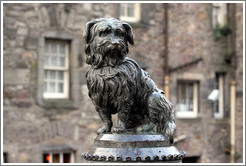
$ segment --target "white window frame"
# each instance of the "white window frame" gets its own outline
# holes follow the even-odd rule
[[[59,71],[63,71],[64,73],[63,89],[63,93],[53,92],[43,92],[43,97],[46,99],[55,99],[68,98],[69,96],[69,43],[63,40],[56,40],[48,39],[44,41],[51,44],[52,42],[57,43],[61,42],[65,43],[65,67],[60,67],[54,66],[48,67],[44,65],[44,68],[43,66],[44,71],[47,70],[51,71],[52,70]],[[43,81],[45,82],[45,77]],[[45,54],[46,54],[45,50],[44,53]]]
[[[74,151],[70,152],[72,151],[64,151],[60,152],[55,152],[43,153],[43,156],[45,154],[49,154],[50,158],[49,163],[53,163],[53,154],[59,154],[60,158],[59,156],[60,163],[64,163],[64,161],[63,154],[66,153],[70,153],[71,157],[70,155],[71,159],[71,162],[69,163],[74,163],[75,161],[75,152]]]
[[[140,4],[138,3],[121,3],[120,6],[120,12],[122,9],[122,7],[124,11],[124,15],[121,15],[121,11],[120,13],[120,20],[130,22],[139,22],[140,20],[140,15],[141,17],[140,12]],[[135,16],[131,17],[126,14],[127,12],[127,6],[130,4],[134,4],[134,15]]]
[[[218,112],[214,112],[214,118],[218,119],[222,119],[224,116],[224,74],[218,74],[218,89],[219,93],[218,102]]]
[[[193,111],[185,110],[186,111],[181,111],[178,105],[178,108],[177,106],[176,117],[179,118],[197,118],[198,116],[198,82],[192,81],[193,82],[189,82],[193,84]],[[183,82],[179,82],[178,85],[179,86],[180,86],[180,84],[185,83],[187,82],[185,81],[181,81]],[[179,91],[179,88],[178,86],[178,92]],[[179,96],[179,92],[178,93]]]
[[[215,29],[217,24],[218,22],[221,28],[222,27],[226,25],[227,21],[227,4],[225,3],[213,3],[212,6],[213,7],[212,10],[212,21],[213,29]]]

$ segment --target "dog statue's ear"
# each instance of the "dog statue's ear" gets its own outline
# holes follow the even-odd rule
[[[92,21],[86,23],[86,25],[83,35],[86,45],[85,43],[85,52],[87,56],[86,57],[86,63],[88,64],[92,64],[92,56],[90,54],[90,46],[89,42],[90,42],[92,36],[91,35],[90,30],[95,23],[97,23],[97,21],[96,20],[92,20]]]
[[[85,47],[85,52],[88,56],[90,53],[90,50],[89,43],[91,39],[92,36],[91,35],[90,30],[94,24],[95,24],[99,21],[95,19],[95,20],[90,21],[86,23],[86,25],[83,35],[85,42],[86,42]],[[91,58],[87,57],[87,59],[89,59]]]
[[[131,26],[127,23],[124,22],[123,25],[126,30],[126,38],[128,42],[132,45],[134,44],[134,40]]]
[[[86,27],[83,34],[84,38],[86,42],[87,45],[90,41],[91,37],[90,30],[92,26],[96,23],[98,22],[95,20],[91,20],[93,21],[90,21],[86,23]]]

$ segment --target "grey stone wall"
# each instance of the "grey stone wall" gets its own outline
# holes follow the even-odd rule
[[[102,124],[89,97],[84,75],[88,67],[85,63],[84,49],[82,34],[86,22],[92,19],[100,17],[118,17],[118,4],[97,3],[93,4],[86,3],[69,4],[11,3],[4,3],[3,8],[3,124],[3,151],[8,153],[8,162],[42,162],[43,147],[50,145],[61,146],[65,144],[76,150],[76,162],[85,162],[80,158],[81,153],[87,151],[91,146],[96,135],[96,131]],[[187,138],[177,144],[179,149],[187,151],[187,156],[201,155],[200,162],[228,162],[229,156],[224,152],[229,140],[229,91],[225,95],[225,118],[221,120],[214,120],[211,105],[207,100],[208,95],[214,87],[215,72],[221,71],[228,72],[228,66],[221,55],[224,46],[223,42],[214,40],[213,31],[211,27],[211,4],[169,4],[169,25],[168,29],[169,41],[169,63],[170,69],[199,58],[203,58],[198,63],[180,70],[175,71],[170,74],[170,100],[175,106],[177,102],[177,78],[193,78],[199,80],[199,116],[195,119],[177,119],[177,136],[185,134]],[[79,74],[79,79],[72,79],[79,88],[71,93],[78,93],[75,98],[78,102],[78,107],[68,108],[51,106],[47,108],[37,102],[38,83],[39,63],[40,50],[39,42],[42,35],[48,31],[57,32],[62,31],[76,36],[80,42],[80,46],[75,47],[78,53],[73,57],[73,71]],[[142,67],[146,69],[159,87],[163,90],[164,70],[164,53],[165,49],[164,36],[165,25],[163,4],[141,4],[141,23],[132,24],[135,41],[135,45],[130,47],[129,57],[135,59]],[[242,73],[243,69],[242,58],[242,16],[242,4],[237,4],[237,51],[238,55],[237,88],[237,127],[237,152],[242,155],[242,117],[243,113],[242,106]],[[226,75],[225,88],[229,89],[230,76]],[[116,116],[112,117],[116,122]],[[242,161],[242,157],[236,161]]]
[[[199,99],[198,118],[194,119],[183,119],[177,118],[177,135],[185,134],[187,136],[186,140],[179,142],[177,146],[185,149],[189,149],[187,156],[196,156],[202,154],[199,162],[230,162],[228,153],[227,152],[230,141],[230,90],[230,77],[231,66],[225,60],[225,51],[228,46],[225,39],[215,40],[211,23],[212,22],[211,13],[211,4],[183,4],[170,4],[169,11],[169,63],[171,72],[170,75],[170,99],[176,106],[177,100],[177,79],[183,79],[185,80],[190,79],[199,81]],[[216,120],[213,115],[212,104],[207,99],[208,95],[215,87],[215,72],[225,72],[225,96],[224,118],[220,120]],[[202,57],[202,60],[196,63],[172,72],[173,69],[193,61]],[[238,105],[237,106],[239,112],[237,116],[240,120],[242,105],[242,100],[237,100]],[[243,126],[239,121],[237,130],[238,139],[242,138],[242,130],[239,126]],[[243,28],[242,27],[242,17],[238,9],[237,19],[239,23],[238,28]],[[242,48],[238,46],[239,57],[241,57]],[[242,77],[238,76],[240,82],[237,88],[243,90],[240,86]],[[237,143],[238,149],[242,144],[242,140]],[[238,67],[242,65],[242,60],[238,60]],[[241,44],[242,40],[238,39],[238,44]],[[239,29],[237,33],[241,34],[242,30]],[[243,7],[239,3],[238,8]],[[238,72],[239,74],[242,69],[241,68]],[[243,154],[239,149],[239,153]]]

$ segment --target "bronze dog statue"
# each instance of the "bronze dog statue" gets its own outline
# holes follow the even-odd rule
[[[92,100],[100,117],[105,125],[96,132],[99,134],[111,131],[112,125],[111,115],[117,113],[118,113],[118,126],[114,128],[113,132],[122,132],[128,129],[136,129],[137,131],[148,132],[159,132],[164,134],[172,141],[173,139],[174,131],[176,127],[174,118],[173,107],[171,103],[167,100],[163,91],[157,88],[155,84],[146,71],[142,70],[134,60],[126,57],[128,51],[128,42],[133,46],[134,42],[131,25],[113,18],[101,18],[90,21],[86,24],[86,28],[84,32],[84,37],[86,44],[85,48],[86,58],[86,63],[91,65],[86,75],[88,90],[89,88],[89,96]]]

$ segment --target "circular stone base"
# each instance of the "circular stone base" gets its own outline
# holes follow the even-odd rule
[[[82,153],[82,157],[89,162],[169,162],[180,163],[185,156],[185,152],[181,152],[177,150],[174,146],[170,144],[168,139],[164,135],[160,134],[139,134],[128,132],[129,133],[114,134],[110,133],[106,134],[100,134],[94,141],[94,145],[91,150],[87,153]]]

